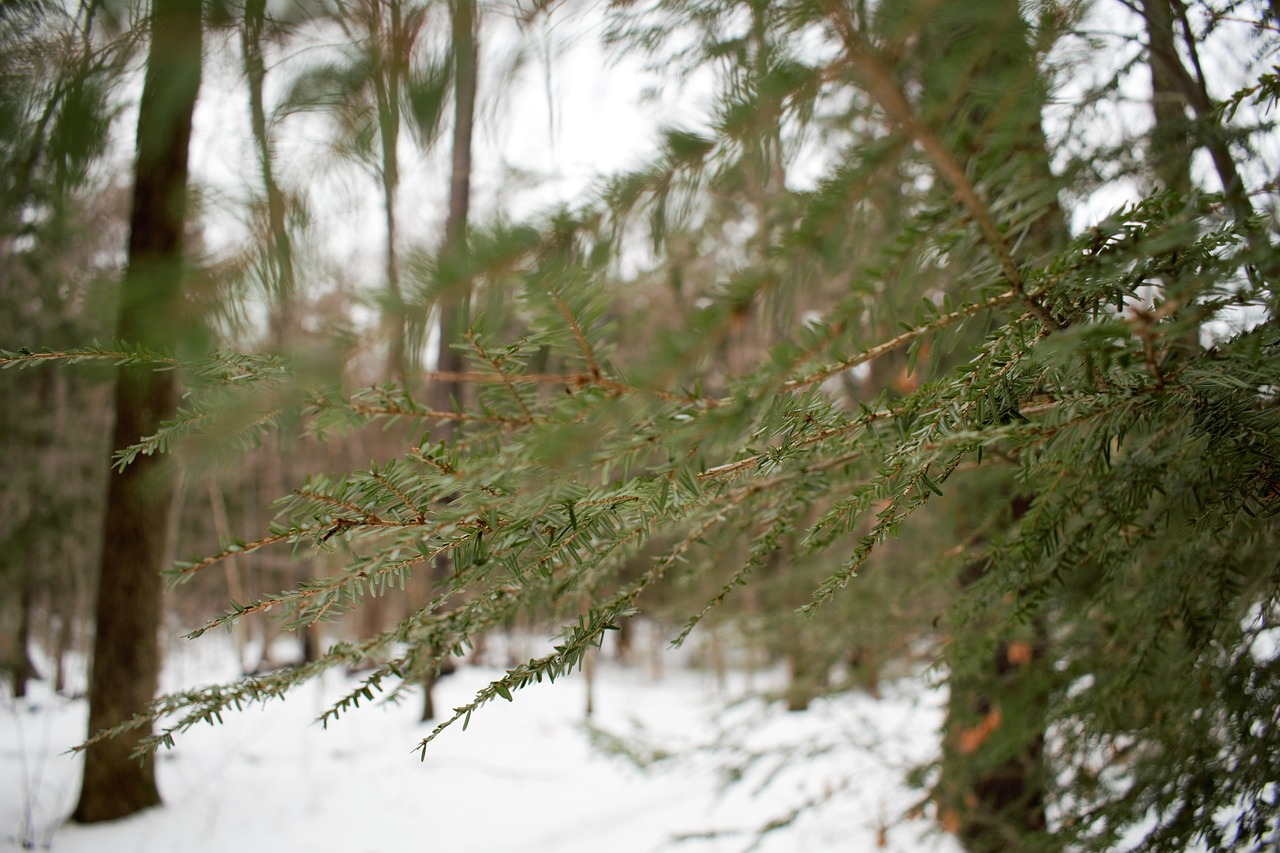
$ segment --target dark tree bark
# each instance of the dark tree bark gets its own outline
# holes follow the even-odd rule
[[[998,637],[994,657],[970,667],[965,661],[953,660],[954,670],[948,681],[949,693],[943,768],[944,818],[970,853],[997,853],[1024,848],[1029,837],[1042,836],[1047,831],[1044,724],[1047,702],[1044,668],[1049,661],[1044,621],[1036,619],[1018,636],[1006,631]],[[967,565],[959,577],[962,589],[980,582],[989,569],[984,560]],[[1015,523],[1031,507],[1029,498],[1011,500],[1009,523]],[[956,647],[963,649],[970,638],[955,638]]]
[[[15,641],[14,658],[12,662],[12,692],[15,699],[26,696],[28,680],[38,677],[36,668],[30,657],[31,631],[31,612],[34,605],[34,596],[33,581],[29,573],[24,572],[20,579],[20,613]]]
[[[446,412],[462,394],[462,383],[447,375],[461,373],[464,366],[462,355],[453,345],[461,342],[468,325],[470,297],[470,283],[467,273],[467,235],[471,195],[472,141],[478,80],[478,20],[475,0],[457,0],[451,5],[454,60],[455,104],[449,202],[440,266],[445,283],[438,306],[440,327],[436,370],[444,376],[432,380],[428,390],[429,408]],[[436,676],[434,672],[423,677],[424,700],[421,719],[426,722],[435,718],[433,689]],[[450,443],[454,434],[454,422],[444,422],[432,435]],[[442,555],[433,569],[437,577],[448,576],[448,557]],[[453,671],[450,666],[441,672]]]
[[[127,268],[121,290],[117,337],[150,348],[169,350],[179,345],[185,310],[181,297],[183,243],[192,116],[200,83],[202,32],[200,4],[186,0],[154,0],[151,13],[151,42],[138,118],[136,169]],[[96,614],[96,634],[90,688],[89,735],[124,722],[148,707],[157,690],[160,661],[157,633],[161,619],[161,568],[173,483],[161,457],[144,456],[110,477]],[[87,749],[82,787],[73,818],[81,823],[117,819],[160,803],[153,765],[130,757],[146,731],[137,730],[95,743]],[[119,369],[115,392],[116,417],[112,447],[121,449],[156,431],[162,420],[174,414],[176,398],[175,374],[139,365]]]
[[[30,656],[32,637],[32,612],[38,587],[50,585],[49,567],[54,549],[38,536],[32,536],[30,541],[11,550],[7,557],[14,560],[17,569],[19,614],[15,634],[0,641],[0,667],[9,669],[13,697],[26,697],[29,680],[40,677]],[[46,373],[38,380],[36,399],[41,412],[52,414],[48,419],[40,418],[40,425],[32,438],[31,447],[34,456],[39,459],[40,484],[58,483],[59,473],[54,445],[61,426],[59,400],[54,387],[58,380]],[[57,513],[33,510],[32,515],[23,525],[34,533],[36,528],[48,524],[57,529]],[[60,535],[69,535],[69,531],[62,531]]]

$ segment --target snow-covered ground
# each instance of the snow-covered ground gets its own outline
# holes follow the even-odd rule
[[[584,716],[585,685],[581,676],[517,693],[514,703],[490,705],[475,715],[467,731],[450,730],[432,745],[423,764],[414,748],[429,728],[417,721],[418,702],[364,707],[323,731],[312,720],[352,684],[338,673],[298,691],[286,702],[228,717],[223,725],[192,731],[156,759],[164,806],[115,824],[86,827],[64,822],[78,795],[79,759],[65,751],[85,735],[86,702],[58,697],[37,681],[27,699],[0,704],[0,850],[115,851],[351,851],[355,853],[407,850],[637,853],[661,849],[676,837],[716,830],[747,830],[781,817],[804,800],[827,800],[787,827],[764,838],[762,851],[956,851],[958,846],[923,820],[902,817],[921,794],[906,787],[902,771],[935,749],[940,697],[913,684],[889,685],[882,700],[853,696],[819,702],[808,712],[788,714],[778,703],[732,700],[743,688],[743,674],[718,688],[708,674],[671,664],[657,678],[646,668],[601,662],[595,689],[595,712],[588,724]],[[169,689],[234,675],[226,647],[201,640],[171,655],[164,681]],[[465,666],[436,687],[439,708],[459,706],[500,670]],[[664,847],[700,852],[747,850],[756,838],[750,831]],[[644,771],[618,748],[623,741],[633,753],[681,753]]]

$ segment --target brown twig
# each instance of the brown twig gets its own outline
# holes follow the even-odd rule
[[[879,420],[895,417],[899,414],[899,410],[883,410],[876,412],[872,412],[842,425],[821,430],[816,434],[796,443],[795,447],[806,447],[869,425]],[[735,473],[758,464],[768,456],[764,454],[757,454],[746,458],[707,469],[697,475],[698,480],[708,480]]]
[[[500,363],[495,359],[489,356],[483,347],[476,339],[469,329],[466,333],[466,338],[482,359],[489,363],[502,378],[504,384],[525,416],[528,423],[532,423],[535,418],[524,402],[507,373],[503,371]]]
[[[552,293],[551,295],[574,335],[587,362],[593,380],[599,380],[602,374],[591,346],[587,340],[583,331],[577,320],[573,315],[568,305],[558,293]]]
[[[871,361],[920,337],[985,310],[1011,302],[1019,297],[1018,291],[1010,290],[982,302],[969,305],[916,327],[868,349],[851,358],[826,367],[806,377],[790,380],[782,384],[783,390],[793,390],[819,383],[839,373]]]

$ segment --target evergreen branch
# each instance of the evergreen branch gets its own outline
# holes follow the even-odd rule
[[[147,456],[167,451],[173,444],[174,440],[202,423],[215,422],[223,412],[213,409],[178,412],[185,417],[166,422],[155,433],[115,453],[113,461],[113,469],[121,471],[141,455]],[[285,407],[276,407],[262,412],[247,422],[236,424],[236,432],[232,438],[251,436],[255,439],[269,428],[278,424],[278,419]]]
[[[866,510],[872,494],[888,491],[893,495],[877,514],[877,521],[869,534],[859,537],[853,555],[820,583],[809,603],[800,608],[800,613],[811,614],[847,585],[881,542],[905,520],[928,502],[932,495],[943,495],[938,482],[944,482],[966,457],[992,438],[989,429],[973,435],[962,430],[968,415],[986,401],[979,397],[969,400],[956,414],[954,423],[946,426],[944,406],[932,409],[933,418],[926,428],[917,431],[913,440],[902,442],[888,455],[873,481],[855,493],[854,497],[835,507],[809,529],[806,539],[810,550],[830,544],[830,533],[824,540],[816,534],[825,527],[830,529],[836,519],[852,511],[856,513]],[[1010,373],[1037,341],[1049,333],[1043,325],[1030,344],[1021,347],[994,372],[996,381]],[[944,466],[941,475],[930,476],[927,470],[943,449],[959,446]],[[988,342],[977,362],[997,362],[1002,338]],[[971,394],[979,372],[975,369],[960,383],[960,388]],[[1019,323],[1014,322],[1005,337],[1012,340]],[[892,484],[905,474],[904,482],[895,488]],[[913,396],[918,405],[922,391]]]
[[[1006,279],[1017,293],[1037,314],[1048,328],[1063,328],[1062,322],[1056,318],[1036,293],[1029,291],[1008,244],[998,227],[988,205],[983,200],[961,165],[933,131],[919,119],[899,86],[885,69],[885,64],[850,17],[847,8],[833,0],[824,0],[829,20],[843,42],[850,67],[860,73],[868,85],[868,91],[891,119],[899,124],[927,155],[943,178],[952,188],[959,200],[978,224],[989,247],[996,257]]]
[[[262,381],[290,378],[290,371],[280,357],[274,355],[250,354],[221,349],[213,351],[205,360],[192,362],[188,365],[201,375],[205,376],[214,375],[214,367],[221,366],[230,372],[217,378],[229,383],[235,383],[250,379]]]
[[[358,644],[336,642],[318,660],[283,669],[263,676],[251,676],[234,681],[158,696],[146,710],[115,726],[95,733],[81,743],[72,747],[70,751],[79,752],[94,744],[117,735],[147,727],[166,716],[181,714],[176,722],[139,741],[134,757],[140,757],[162,746],[172,748],[175,744],[174,736],[201,723],[212,724],[220,721],[223,711],[241,710],[247,705],[284,699],[289,690],[340,664],[357,665],[390,644],[397,633],[394,629]]]
[[[550,292],[557,307],[564,318],[580,348],[586,361],[593,380],[600,380],[602,375],[593,350],[581,327],[569,306],[558,292]]]
[[[593,382],[595,377],[588,373],[515,373],[505,372],[495,366],[495,373],[444,371],[426,371],[420,375],[426,380],[436,382],[455,382],[463,384],[549,384],[576,387]],[[488,360],[488,356],[481,356]]]
[[[350,502],[341,500],[328,495],[305,489],[295,489],[293,494],[299,497],[347,510],[363,518],[363,522],[355,522],[348,519],[339,518],[330,523],[352,525],[360,523],[375,525],[384,525],[388,523],[375,514],[364,509]]]
[[[153,723],[164,717],[181,713],[177,721],[140,740],[134,757],[140,757],[161,747],[172,748],[175,744],[175,736],[200,724],[213,724],[221,721],[223,712],[234,709],[238,711],[249,705],[285,699],[289,690],[318,676],[340,664],[357,665],[368,658],[359,645],[335,643],[323,656],[312,662],[301,664],[263,676],[252,676],[226,684],[219,684],[158,697],[149,710],[136,715],[126,723],[97,733],[72,750],[79,751],[106,738]]]
[[[506,426],[521,426],[529,423],[523,419],[511,418],[494,415],[480,415],[466,412],[440,411],[415,407],[407,408],[393,404],[378,406],[354,403],[349,403],[345,408],[355,414],[371,417],[407,417],[431,420],[450,420],[464,422],[498,424]]]
[[[862,416],[835,427],[823,428],[819,432],[792,445],[793,449],[809,447],[835,437],[847,434],[857,429],[868,426],[878,421],[897,417],[903,412],[901,408],[876,411],[865,411]],[[736,461],[712,467],[701,472],[696,476],[700,480],[709,480],[736,473],[746,469],[756,467],[770,459],[773,455],[768,452],[763,452]]]
[[[148,456],[165,451],[169,448],[174,437],[189,430],[194,426],[211,419],[216,415],[209,411],[181,411],[177,412],[181,418],[162,423],[156,433],[144,437],[137,442],[115,452],[112,459],[112,470],[122,471],[136,460],[138,456]]]
[[[423,509],[418,506],[399,488],[387,478],[384,474],[374,470],[371,475],[397,498],[403,505],[414,513],[416,524],[422,524],[426,523],[426,515]]]
[[[774,504],[775,516],[762,525],[763,533],[754,537],[748,557],[721,587],[713,598],[706,603],[700,610],[688,619],[678,635],[669,643],[673,647],[679,647],[710,612],[724,603],[732,592],[747,585],[748,579],[756,570],[765,565],[773,554],[777,553],[781,546],[778,540],[784,535],[794,530],[794,521],[808,508],[802,501],[790,500],[785,495]],[[797,491],[807,484],[801,483],[790,491],[790,497],[794,498]]]
[[[850,358],[830,365],[805,377],[789,380],[781,384],[783,389],[790,391],[820,383],[833,376],[874,360],[917,339],[981,312],[1016,300],[1020,296],[1016,291],[1010,290],[981,302],[968,305],[913,328],[877,345],[873,346]]]
[[[450,590],[437,597],[427,607],[405,620],[396,631],[400,642],[413,642],[415,651],[381,667],[383,677],[390,672],[403,680],[393,696],[409,684],[416,683],[417,675],[428,667],[435,666],[449,654],[462,654],[460,647],[472,636],[506,621],[530,593],[530,574],[517,574],[518,583],[492,587],[482,595],[472,599],[462,607],[439,616],[430,616],[450,598],[466,590],[471,581],[455,572]],[[647,517],[625,534],[614,537],[593,557],[596,564],[609,561],[613,554],[647,532],[652,522],[652,518]],[[567,583],[558,580],[554,572],[532,575],[533,582],[555,588],[557,597],[572,597],[583,578],[582,572],[571,576]],[[322,724],[341,715],[348,704],[365,694],[359,688],[320,717]],[[493,554],[493,562],[501,562],[519,549]],[[611,503],[631,502],[626,496]],[[420,630],[429,620],[430,625],[420,637]],[[418,652],[423,649],[432,650],[425,657]],[[389,571],[399,571],[402,566],[390,566]],[[448,547],[460,546],[462,542],[453,542]]]
[[[294,528],[284,532],[277,533],[249,542],[236,542],[216,553],[198,560],[177,562],[169,574],[171,587],[185,582],[204,569],[236,555],[250,553],[280,542],[294,541],[309,533],[320,533],[329,525],[317,525],[310,528]]]
[[[35,352],[25,347],[15,351],[0,348],[0,369],[32,367],[45,362],[63,361],[69,364],[97,360],[114,362],[118,366],[149,364],[165,367],[177,367],[183,365],[178,359],[149,350],[117,342],[115,350],[105,350],[95,347],[77,348],[65,350],[49,350]]]
[[[825,578],[814,592],[810,602],[798,608],[798,612],[811,616],[817,608],[827,603],[854,578],[878,545],[903,521],[927,503],[932,495],[942,495],[941,491],[924,469],[920,468],[909,484],[915,487],[915,496],[903,509],[903,503],[911,493],[910,487],[898,491],[883,510],[878,513],[879,518],[869,534],[859,538],[853,556],[840,566],[838,570]],[[955,454],[944,467],[942,473],[936,476],[936,481],[944,481],[967,454],[966,450]],[[881,477],[882,481],[887,482],[889,477]]]
[[[591,385],[602,387],[620,393],[639,393],[670,401],[687,402],[705,405],[715,405],[716,401],[705,398],[688,397],[655,388],[643,387],[615,380],[605,376],[588,373],[516,373],[501,371],[499,367],[496,373],[437,371],[428,371],[421,375],[430,381],[453,382],[481,385],[490,384],[501,384],[512,386],[523,384],[540,384],[561,385],[567,388],[576,389]]]
[[[456,468],[450,462],[436,458],[428,454],[420,447],[412,447],[408,454],[409,458],[424,463],[445,477],[456,479],[463,477],[463,473]]]
[[[496,359],[490,357],[483,347],[475,337],[472,331],[468,330],[465,337],[482,359],[488,362],[503,379],[503,383],[525,416],[526,423],[532,423],[534,418],[515,386],[506,372],[502,370],[501,365]]]
[[[411,650],[377,667],[365,682],[379,682],[390,676],[400,679],[402,685],[393,692],[393,697],[406,685],[417,683],[424,668],[438,665],[445,657],[462,653],[461,647],[470,637],[494,628],[512,617],[528,592],[527,585],[508,584],[492,588],[483,596],[470,599],[457,608],[443,613],[437,612],[448,600],[461,592],[462,588],[457,586],[437,596],[425,607],[401,620],[395,627],[360,644],[360,653],[366,659],[382,654],[395,645],[409,643]],[[358,706],[360,698],[371,699],[361,688],[357,688],[331,705],[317,720],[325,728],[353,706]],[[429,651],[426,657],[416,653],[424,649]]]
[[[312,599],[321,598],[321,608],[316,615],[305,621],[302,626],[315,622],[332,606],[336,596],[365,583],[391,575],[397,575],[418,564],[434,561],[439,555],[457,547],[460,543],[451,542],[408,558],[386,563],[371,571],[363,567],[345,575],[339,575],[319,581],[311,581],[292,590],[263,598],[248,605],[239,605],[232,601],[232,610],[207,622],[186,635],[186,639],[195,639],[210,630],[230,625],[246,616],[269,611],[275,607],[302,604]]]
[[[425,760],[427,746],[448,728],[462,720],[464,731],[473,713],[498,698],[511,701],[513,692],[546,679],[551,682],[579,667],[588,649],[599,646],[605,630],[615,629],[617,620],[633,613],[634,603],[641,593],[662,579],[673,565],[683,559],[685,553],[717,525],[723,522],[727,512],[740,506],[746,499],[762,490],[762,484],[752,484],[725,496],[723,504],[683,538],[666,556],[640,578],[625,587],[602,605],[582,617],[565,642],[556,646],[553,653],[517,666],[479,691],[472,701],[453,710],[453,714],[437,725],[415,748]]]

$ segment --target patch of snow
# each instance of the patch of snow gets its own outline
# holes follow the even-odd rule
[[[0,704],[0,850],[47,849],[70,853],[330,850],[375,851],[428,848],[456,853],[490,851],[639,853],[667,848],[674,836],[726,829],[751,830],[808,797],[832,798],[759,846],[761,851],[958,851],[954,840],[902,815],[921,794],[906,787],[902,772],[936,748],[939,696],[903,682],[880,701],[853,695],[818,701],[808,713],[788,713],[777,703],[729,700],[744,687],[741,674],[720,690],[710,674],[672,665],[657,679],[645,668],[600,662],[594,692],[595,712],[587,726],[583,677],[536,687],[476,712],[467,731],[450,730],[430,746],[424,763],[415,748],[430,726],[417,721],[418,701],[362,707],[323,730],[312,721],[356,682],[337,673],[299,689],[288,701],[225,716],[225,724],[191,731],[155,759],[164,806],[116,823],[82,826],[65,822],[79,792],[80,758],[66,751],[85,735],[86,703],[54,695],[44,682],[33,682],[28,698]],[[170,656],[163,680],[167,690],[234,676],[230,648],[201,640]],[[636,735],[670,753],[691,750],[668,770],[640,768],[593,745],[593,730]],[[468,702],[476,690],[503,672],[498,668],[466,666],[437,684],[436,705],[443,710]],[[737,784],[725,786],[727,757],[745,750],[773,754],[769,779],[750,768]],[[749,832],[678,846],[706,853],[746,850],[754,838]]]

